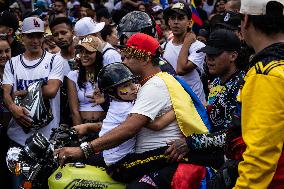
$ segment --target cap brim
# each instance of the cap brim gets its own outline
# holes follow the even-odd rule
[[[93,34],[99,32],[104,28],[105,24],[105,22],[99,22],[101,23],[96,23],[96,25],[93,31],[91,31],[93,32],[89,34]]]
[[[222,53],[224,50],[213,47],[207,45],[207,46],[204,47],[199,50],[195,51],[198,53],[202,52],[208,54],[216,55]]]
[[[78,44],[77,47],[82,47],[86,49],[91,52],[94,52],[99,51],[97,49],[92,47],[85,43],[81,44]]]
[[[170,8],[165,11],[164,12],[165,15],[168,16],[173,15],[171,14],[177,13],[182,15],[186,15],[188,14],[184,11],[179,9],[172,9]]]
[[[44,31],[37,29],[34,29],[30,30],[22,32],[23,34],[36,33],[46,33]]]

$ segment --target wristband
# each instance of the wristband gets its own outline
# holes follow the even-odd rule
[[[81,143],[80,147],[83,152],[86,159],[87,159],[94,154],[93,153],[93,152],[88,142],[85,142]]]

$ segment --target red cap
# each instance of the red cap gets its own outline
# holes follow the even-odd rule
[[[146,34],[142,33],[135,33],[137,34],[133,34],[127,41],[126,45],[131,48],[133,48],[147,54],[151,55],[155,55],[156,51],[159,47],[159,42],[154,38]]]

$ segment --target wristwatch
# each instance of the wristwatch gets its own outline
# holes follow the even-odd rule
[[[94,154],[93,153],[93,152],[88,142],[85,142],[81,143],[80,147],[82,150],[86,159],[87,159]]]

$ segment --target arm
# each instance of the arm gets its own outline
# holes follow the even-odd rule
[[[56,79],[52,79],[48,80],[47,85],[44,85],[42,88],[43,96],[46,98],[50,99],[55,97],[62,83],[60,80]]]
[[[240,174],[234,189],[267,188],[272,180],[276,169],[278,160],[282,153],[284,139],[283,128],[284,122],[283,95],[284,81],[278,77],[267,75],[258,75],[248,76],[241,94],[242,106],[242,136],[247,146],[246,150],[243,154],[244,161],[240,162],[238,169]]]
[[[68,78],[67,81],[67,90],[68,94],[69,104],[71,113],[73,122],[73,125],[78,125],[82,123],[82,120],[79,111],[79,105],[77,91],[76,87],[74,82]]]
[[[82,124],[74,126],[74,128],[77,132],[77,134],[81,137],[82,137],[88,134],[89,133],[95,133],[100,131],[102,126],[102,123],[84,123],[86,124]]]
[[[184,75],[195,69],[197,67],[192,61],[188,60],[189,53],[189,49],[192,43],[196,41],[196,37],[194,33],[187,33],[184,40],[183,45],[179,54],[177,62],[177,68],[176,68],[178,76],[179,75]]]
[[[11,94],[15,80],[13,73],[12,75],[12,70],[8,61],[5,65],[3,79],[3,87],[2,85],[3,91],[3,100],[5,104],[8,109],[12,114],[17,123],[20,125],[28,127],[29,126],[32,124],[32,120],[28,117],[28,111],[24,108],[15,104],[11,95]],[[14,94],[15,94],[18,92],[16,91]]]
[[[205,134],[193,134],[189,136],[186,138],[186,142],[190,151],[210,152],[220,150],[222,150],[225,144],[226,140],[227,133],[227,129],[217,132]]]
[[[147,124],[150,120],[151,119],[147,117],[142,115],[136,114],[130,114],[124,122],[117,127],[106,133],[106,134],[91,142],[91,145],[94,152],[96,152],[112,148],[120,144],[130,138],[135,136],[140,130],[141,128]]]
[[[3,99],[5,104],[8,109],[12,114],[17,123],[20,125],[28,127],[31,126],[32,122],[32,120],[28,117],[29,113],[28,112],[24,107],[18,106],[15,104],[11,96],[12,86],[7,84],[3,84]]]
[[[168,157],[167,156],[168,161],[173,162],[179,161],[188,154],[190,159],[192,154],[189,154],[190,151],[200,153],[209,153],[218,151],[222,150],[225,144],[226,136],[226,131],[228,130],[222,130],[224,131],[217,132],[210,134],[195,134],[191,135],[185,139],[180,139],[172,141],[168,143],[169,148],[167,149],[165,153]],[[195,159],[201,159],[198,157],[192,157]],[[210,163],[210,159],[209,157],[209,161]]]
[[[56,95],[63,81],[63,76],[64,78],[63,71],[63,60],[61,57],[57,56],[56,56],[52,64],[52,68],[50,73],[49,73],[47,85],[44,85],[42,88],[43,96],[49,99],[54,98]]]
[[[147,117],[139,114],[130,114],[126,120],[121,124],[117,127],[108,132],[104,135],[90,142],[89,141],[89,146],[93,151],[95,153],[108,149],[112,148],[118,145],[137,134],[141,128],[149,122],[150,118]],[[56,155],[58,155],[60,165],[62,166],[65,165],[66,161],[72,161],[82,159],[80,160],[84,159],[84,154],[81,148],[79,147],[63,147],[65,148],[56,149],[54,153]]]
[[[168,112],[160,117],[156,118],[154,121],[149,123],[146,127],[152,130],[158,131],[163,129],[175,120],[175,114],[174,110],[172,110]]]

